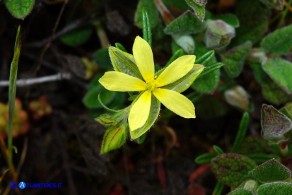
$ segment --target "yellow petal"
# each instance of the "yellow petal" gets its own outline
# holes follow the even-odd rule
[[[154,96],[155,96],[164,106],[178,115],[185,118],[195,118],[195,108],[193,104],[189,99],[177,92],[171,90],[158,88],[153,91]]]
[[[141,74],[146,82],[152,81],[154,78],[154,65],[153,54],[150,45],[145,40],[138,36],[135,39],[133,47],[133,55],[136,63]]]
[[[156,80],[157,86],[157,87],[161,87],[167,85],[176,81],[184,76],[193,68],[195,60],[195,55],[185,55],[180,57],[174,61],[167,67],[163,71],[158,77]]]
[[[128,75],[127,74],[115,71],[108,71],[110,72],[106,72],[99,80],[100,83],[107,89],[111,91],[122,91],[120,92],[127,91],[142,91],[146,89],[146,83],[143,81],[135,77]]]
[[[135,130],[143,126],[146,122],[148,118],[150,110],[151,104],[151,92],[149,91],[145,91],[131,107],[130,110],[128,118],[129,126],[131,131]]]

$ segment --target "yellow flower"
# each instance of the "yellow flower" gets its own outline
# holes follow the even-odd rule
[[[192,102],[188,98],[173,90],[163,88],[170,84],[171,84],[185,76],[194,68],[195,55],[185,55],[180,57],[174,61],[168,66],[156,77],[155,75],[153,55],[150,45],[145,40],[138,36],[137,36],[134,42],[133,49],[133,56],[136,64],[143,79],[138,78],[118,71],[110,71],[105,73],[98,81],[107,89],[112,91],[129,92],[140,92],[140,94],[136,100],[131,105],[128,117],[129,126],[131,131],[141,128],[146,122],[150,114],[151,100],[153,96],[159,100],[164,106],[178,115],[185,118],[195,118],[195,108]],[[203,71],[204,66],[196,64],[198,69],[198,74]]]

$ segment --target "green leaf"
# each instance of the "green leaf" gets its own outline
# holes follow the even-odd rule
[[[111,70],[112,68],[111,62],[110,60],[108,48],[103,48],[96,50],[93,54],[93,58],[96,64],[100,67],[106,70]]]
[[[213,147],[214,151],[218,154],[223,154],[224,152],[219,146],[215,145],[213,145]]]
[[[182,14],[182,12],[187,10],[188,8],[189,10],[189,6],[185,3],[187,2],[180,0],[163,0],[163,2],[168,9],[172,12],[175,10],[179,10]]]
[[[219,81],[220,74],[220,70],[218,69],[223,65],[221,64],[216,64],[216,60],[213,54],[209,52],[213,52],[208,50],[203,46],[197,42],[196,43],[196,47],[195,54],[197,55],[198,59],[199,60],[195,62],[205,66],[204,70],[195,81],[191,87],[200,93],[204,94],[207,93],[212,93],[215,89]],[[208,53],[210,54],[206,55],[207,51]]]
[[[292,51],[292,41],[291,37],[292,31],[292,23],[291,25],[278,29],[264,37],[261,43],[261,47],[265,49],[265,51],[270,52],[272,52],[278,54],[287,54]]]
[[[113,66],[116,71],[122,72],[127,74],[138,78],[143,79],[140,73],[132,55],[117,48],[113,47],[109,47],[109,55]]]
[[[149,43],[150,47],[152,43],[152,36],[150,24],[149,17],[147,12],[144,8],[142,11],[143,30],[143,36],[144,40],[145,40]]]
[[[262,67],[265,72],[269,75],[271,79],[275,81],[283,90],[289,94],[292,94],[292,76],[291,78],[292,72],[292,63],[288,61],[281,58],[270,58],[266,63],[262,64]]]
[[[97,84],[97,86],[89,90],[85,95],[83,99],[83,102],[86,107],[90,109],[102,108],[102,106],[99,102],[98,99],[98,95],[100,94],[102,102],[106,105],[107,105],[111,102],[112,102],[116,94],[116,92],[109,91],[104,89],[100,84]]]
[[[92,28],[88,27],[85,28],[77,29],[67,33],[61,36],[60,39],[62,42],[63,43],[69,46],[73,47],[81,45],[85,43],[90,37],[92,33]]]
[[[254,161],[247,157],[239,154],[233,153],[227,153],[216,156],[211,162],[211,166],[212,170],[216,176],[219,181],[229,186],[234,187],[238,186],[244,180],[246,176],[249,171],[256,167],[256,163]]]
[[[270,81],[271,80],[265,72],[263,71],[262,66],[260,63],[255,63],[251,62],[253,63],[249,63],[251,67],[255,78],[257,82],[261,85],[265,83]]]
[[[157,119],[159,115],[160,111],[160,102],[152,95],[151,105],[150,112],[150,113],[146,122],[144,126],[136,130],[132,131],[130,131],[130,136],[132,140],[134,140],[140,137],[144,134],[152,127],[154,123]],[[139,98],[138,96],[137,98]]]
[[[284,114],[289,118],[292,120],[292,102],[287,103],[284,107],[283,106],[280,110],[280,112]]]
[[[262,93],[265,99],[271,103],[277,105],[279,105],[287,102],[292,100],[292,95],[289,95],[280,89],[279,86],[272,81],[270,81],[263,84],[262,85]]]
[[[242,117],[240,122],[239,129],[238,129],[236,137],[231,151],[234,152],[238,151],[239,148],[241,144],[244,139],[248,128],[249,120],[249,116],[248,112],[245,112]]]
[[[220,182],[217,182],[215,187],[212,193],[212,195],[221,195],[224,189],[224,184]]]
[[[278,161],[274,159],[272,159],[268,161],[256,167],[256,168],[249,172],[249,175],[259,182],[264,183],[276,181],[280,181],[288,179],[291,177],[291,173],[289,169],[283,165]]]
[[[228,195],[255,195],[255,192],[258,186],[258,183],[254,180],[248,180],[246,181],[239,186],[234,190],[227,194]]]
[[[16,87],[16,83],[18,71],[19,60],[21,49],[21,27],[19,24],[17,31],[14,48],[14,52],[13,57],[10,68],[9,83],[9,107],[8,134],[8,144],[7,159],[9,167],[13,173],[14,170],[13,159],[12,155],[13,153],[13,126],[15,107]]]
[[[273,82],[265,72],[263,69],[261,64],[257,63],[250,63],[250,65],[253,71],[256,81],[261,85],[262,89],[262,93],[264,98],[268,101],[273,104],[278,105],[285,103],[292,100],[292,95],[289,95],[282,90]]]
[[[215,158],[218,154],[214,152],[212,153],[206,153],[202,154],[195,158],[195,163],[200,164],[205,164],[210,163],[213,158]]]
[[[240,1],[236,1],[235,14],[239,19],[241,26],[237,29],[236,34],[237,35],[233,41],[234,46],[235,45],[239,45],[247,41],[251,41],[254,44],[261,40],[263,36],[268,29],[270,19],[271,11],[264,6],[258,1],[252,0],[238,0]]]
[[[4,4],[5,4],[8,10],[11,14],[12,15],[16,18],[20,19],[24,19],[32,10],[35,3],[35,0],[4,0]]]
[[[207,1],[208,0],[185,0],[188,5],[194,10],[194,12],[199,20],[202,21],[204,21],[205,15],[205,8]]]
[[[214,54],[215,54],[214,50],[209,50],[211,51],[206,51],[203,55],[199,55],[201,56],[197,59],[196,60],[196,64],[205,64],[212,60],[214,58]]]
[[[254,195],[254,193],[250,191],[243,188],[237,188],[237,189],[227,194],[230,195]]]
[[[235,78],[238,77],[243,69],[243,67],[245,59],[252,47],[252,43],[249,41],[247,41],[247,42],[241,45],[231,49],[226,52],[222,55],[221,56],[223,64],[225,64],[224,69],[231,78]]]
[[[258,195],[285,195],[292,194],[292,184],[289,182],[273,182],[271,183],[267,183],[260,186],[259,187],[256,192],[257,192]]]
[[[103,138],[101,149],[101,154],[103,154],[108,153],[108,152],[119,148],[126,142],[127,136],[127,132],[128,126],[126,121],[123,121],[115,126],[111,127],[108,129],[106,131]]]
[[[189,11],[186,12],[174,20],[165,27],[164,31],[166,34],[173,35],[177,35],[196,34],[202,32],[205,28],[205,23],[203,23],[199,20]]]
[[[269,22],[266,20],[252,28],[251,28],[247,31],[241,34],[237,33],[237,35],[234,41],[235,44],[241,44],[247,41],[251,41],[254,44],[258,42],[262,37],[267,30],[269,25]]]
[[[151,29],[158,25],[159,21],[159,16],[156,7],[154,3],[154,1],[150,0],[140,0],[137,7],[135,14],[135,23],[138,27],[142,29],[143,27],[143,11],[146,11],[148,15],[149,19],[149,25]]]

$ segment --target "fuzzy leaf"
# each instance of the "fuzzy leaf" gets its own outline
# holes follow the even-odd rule
[[[234,187],[238,186],[244,180],[246,176],[249,171],[256,167],[256,163],[252,160],[245,156],[239,154],[233,153],[227,153],[216,156],[211,162],[211,166],[212,170],[216,176],[219,181],[229,186]]]
[[[268,61],[262,65],[263,70],[269,75],[271,79],[277,83],[283,90],[289,94],[292,94],[292,76],[291,78],[292,72],[292,63],[288,61],[281,58],[270,58],[272,59],[268,59]]]
[[[196,41],[196,48],[195,53],[198,57],[198,59],[197,63],[203,64],[205,67],[204,71],[201,74],[195,81],[191,87],[200,93],[204,94],[207,93],[212,93],[215,89],[218,83],[220,75],[220,71],[219,68],[223,65],[221,64],[217,64],[216,61],[215,56],[210,53],[211,55],[206,58],[204,57],[208,50],[198,43]],[[201,58],[202,56],[202,60],[201,62]]]
[[[24,19],[32,10],[35,3],[35,0],[4,0],[4,2],[8,10],[11,14],[12,15],[16,18],[20,19]]]
[[[280,181],[288,179],[291,177],[291,173],[289,169],[283,165],[278,161],[274,159],[272,159],[268,161],[256,167],[256,168],[249,172],[249,175],[260,182],[264,183],[276,181]]]
[[[149,19],[149,24],[151,29],[153,29],[159,22],[159,18],[158,13],[156,7],[154,3],[154,1],[150,0],[140,0],[137,7],[135,15],[135,23],[138,27],[142,29],[143,27],[143,10],[147,12]]]
[[[249,52],[252,46],[252,42],[248,41],[247,42],[239,46],[233,48],[224,53],[221,57],[222,57],[222,61],[225,66],[223,67],[227,73],[231,78],[235,78],[238,77],[243,69],[243,67],[245,59]]]
[[[230,195],[254,195],[254,193],[250,191],[243,188],[237,188],[237,189],[227,194]]]
[[[205,24],[203,23],[189,11],[186,12],[174,20],[165,27],[164,32],[167,34],[171,35],[194,34],[202,32],[205,28]]]
[[[292,183],[290,182],[273,182],[271,183],[267,183],[260,186],[259,187],[256,192],[257,192],[258,195],[285,195],[292,194]]]
[[[237,30],[236,33],[237,35],[233,41],[234,45],[239,45],[245,43],[246,41],[250,41],[254,44],[261,40],[264,34],[268,29],[270,19],[271,11],[264,6],[259,1],[251,0],[239,0],[237,1],[236,2],[235,13],[237,17],[238,17],[240,22],[240,26]]]
[[[289,118],[292,120],[292,102],[287,103],[284,107],[283,106],[280,110],[280,112],[284,114]]]
[[[265,99],[273,104],[278,105],[285,103],[288,101],[292,101],[292,95],[289,95],[283,91],[283,90],[279,88],[279,86],[272,81],[268,81],[270,82],[264,82],[266,83],[262,84],[262,93]]]

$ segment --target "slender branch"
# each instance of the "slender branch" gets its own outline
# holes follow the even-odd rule
[[[52,43],[53,39],[54,35],[55,36],[57,28],[58,27],[62,16],[64,12],[66,6],[69,0],[64,0],[63,6],[62,6],[56,21],[52,31],[52,36],[48,39],[46,44],[42,50],[40,54],[40,57],[39,57],[37,65],[35,70],[34,72],[35,76],[36,74],[39,70],[41,67],[42,61],[45,55],[45,54],[50,47]]]
[[[54,75],[41,77],[35,78],[24,79],[20,79],[16,81],[16,85],[19,87],[23,87],[32,85],[39,84],[47,82],[58,81],[58,80],[69,79],[71,78],[71,74],[69,73],[59,73]],[[0,81],[0,87],[8,87],[9,85],[9,81]]]

